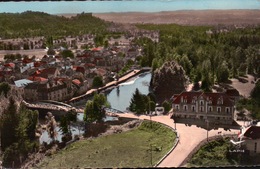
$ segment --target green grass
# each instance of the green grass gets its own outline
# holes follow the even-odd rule
[[[46,157],[38,166],[41,168],[58,168],[63,167],[67,168],[84,167],[132,167],[147,167],[151,166],[151,146],[152,148],[152,165],[154,165],[170,150],[173,145],[176,136],[172,131],[172,130],[158,123],[146,121],[144,121],[139,127],[130,131],[112,135],[95,138],[96,139],[78,141],[72,144],[65,149],[55,154],[50,157]]]
[[[256,156],[253,158],[249,156],[246,152],[239,153],[235,152],[231,152],[235,150],[232,146],[230,142],[230,138],[225,138],[227,139],[224,139],[213,141],[203,146],[194,154],[192,158],[187,164],[188,167],[202,167],[223,166],[235,166],[244,165],[242,166],[251,165],[259,165],[260,163],[260,155]],[[245,148],[241,146],[241,150],[245,150]]]
[[[195,167],[202,166],[221,166],[234,165],[237,163],[233,162],[233,163],[228,160],[227,155],[228,149],[230,149],[230,142],[229,144],[228,140],[225,140],[221,139],[223,140],[214,141],[210,142],[210,143],[203,146],[200,149],[192,158],[190,162],[189,161],[188,166],[197,166]]]

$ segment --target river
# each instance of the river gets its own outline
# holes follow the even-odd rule
[[[114,88],[109,94],[108,92],[107,99],[109,103],[110,103],[112,108],[122,111],[125,111],[130,104],[131,99],[137,87],[140,92],[141,93],[147,95],[149,92],[149,86],[151,78],[151,73],[144,73],[127,82],[121,84],[116,88]]]
[[[217,10],[240,9],[260,9],[260,0],[131,0],[115,1],[111,0],[109,1],[51,1],[41,2],[37,1],[31,2],[23,2],[25,1],[17,2],[0,2],[0,13],[6,12],[11,13],[23,12],[28,10],[45,12],[51,14],[77,13],[87,12],[98,13],[121,12],[157,12],[166,11],[189,10]]]
[[[107,99],[109,103],[110,103],[112,108],[122,111],[125,111],[129,106],[132,96],[137,88],[142,94],[148,94],[149,92],[149,86],[151,78],[151,73],[147,72],[139,75],[140,76],[135,77],[128,81],[120,84],[119,86],[110,91],[107,95]],[[76,126],[71,126],[73,138],[76,135],[80,135],[84,133],[84,129],[83,125],[80,125]],[[43,143],[43,141],[49,143],[51,140],[48,135],[47,131],[44,131],[41,136],[40,139],[40,143]],[[62,134],[59,127],[56,127],[57,137],[55,138],[59,141],[61,141]],[[84,116],[81,112],[81,114],[78,114],[77,119],[78,117],[78,121],[82,121]],[[114,120],[118,119],[115,117],[106,117],[105,121]]]

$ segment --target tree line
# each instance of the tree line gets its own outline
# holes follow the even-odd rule
[[[162,25],[146,24],[137,25],[140,29],[155,30],[160,30],[160,38],[159,42],[154,42],[148,38],[139,38],[135,40],[136,44],[143,46],[144,52],[143,56],[139,57],[138,61],[141,66],[151,66],[154,70],[162,65],[165,61],[172,60],[176,60],[184,69],[186,73],[195,84],[202,80],[202,88],[207,91],[209,91],[214,83],[218,83],[227,82],[229,78],[241,76],[248,74],[252,74],[256,77],[260,77],[260,27],[256,27],[240,29],[227,29],[213,30],[216,28],[204,26],[181,26],[173,24]]]
[[[70,36],[68,35],[75,36],[82,35],[90,33],[100,33],[106,31],[107,25],[109,24],[98,18],[94,17],[90,14],[86,13],[82,13],[72,17],[68,18],[62,16],[58,16],[52,15],[42,12],[27,11],[22,13],[0,13],[0,36],[2,39],[17,38],[35,37],[42,36],[46,36],[46,37],[54,35],[57,36]]]
[[[16,100],[12,96],[8,97],[7,94],[11,89],[8,83],[0,83],[0,93],[2,93],[8,98],[9,102],[7,107],[1,115],[0,120],[0,131],[1,151],[3,152],[2,161],[3,161],[2,166],[9,168],[16,168],[20,167],[22,163],[23,163],[30,153],[38,151],[39,145],[38,138],[37,140],[35,135],[36,129],[38,122],[38,112],[36,111],[29,110],[22,104],[18,105]]]

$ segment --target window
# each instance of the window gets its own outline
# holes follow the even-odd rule
[[[194,113],[195,109],[195,106],[192,106],[192,110]]]
[[[203,112],[203,106],[201,106],[200,109],[201,112]]]
[[[184,105],[183,109],[185,110],[183,111],[187,111],[187,105]]]
[[[220,113],[221,112],[221,108],[219,107],[217,107],[217,112]]]
[[[231,111],[230,110],[227,106],[226,108],[226,112],[227,114]]]
[[[177,110],[179,110],[179,105],[176,105],[175,108]]]
[[[257,151],[257,142],[255,142],[254,152],[256,153]]]
[[[192,99],[192,103],[195,103],[195,99]]]
[[[201,105],[203,105],[203,101],[201,99],[200,104]]]
[[[212,100],[209,100],[209,104],[212,104]]]
[[[212,112],[212,108],[213,107],[209,106],[209,112]]]

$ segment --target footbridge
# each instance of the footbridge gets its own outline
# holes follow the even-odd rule
[[[84,113],[84,109],[80,108],[77,108],[65,103],[51,100],[44,100],[32,103],[29,103],[23,100],[24,105],[28,108],[32,110],[38,110],[39,114],[44,117],[47,113],[47,112],[51,112],[54,114],[52,115],[58,116],[58,117],[63,115],[70,111],[73,111],[77,113]],[[123,113],[125,112],[112,108],[107,108],[106,106],[105,110],[107,114],[119,113]]]

